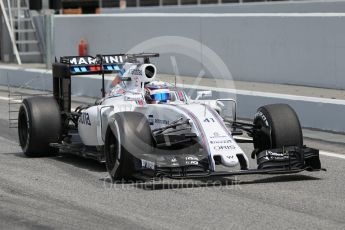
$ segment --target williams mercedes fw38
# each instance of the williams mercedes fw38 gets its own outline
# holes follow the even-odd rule
[[[206,100],[205,96],[210,96],[211,92],[205,91],[197,92],[198,96],[194,101],[182,90],[178,89],[173,85],[156,79],[156,66],[149,62],[151,58],[160,56],[156,54],[142,53],[136,54],[98,55],[94,57],[62,57],[53,64],[53,97],[31,97],[23,100],[18,114],[18,131],[20,144],[25,155],[29,157],[42,156],[58,152],[71,153],[105,162],[108,171],[113,181],[140,178],[191,178],[253,174],[276,174],[295,173],[303,171],[317,171],[321,169],[318,150],[304,146],[300,122],[295,112],[289,105],[283,104],[266,105],[259,108],[252,122],[241,122],[236,119],[236,101],[229,99]],[[102,97],[93,104],[79,106],[71,111],[71,82],[74,77],[91,74],[100,76],[102,80]],[[237,143],[253,143],[254,149],[250,155],[258,164],[250,169],[248,157]],[[107,74],[117,75],[118,82],[108,93],[105,89],[105,78]],[[251,138],[237,138],[245,134]]]

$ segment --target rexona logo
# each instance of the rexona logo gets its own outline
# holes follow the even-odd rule
[[[72,65],[91,65],[100,64],[99,59],[94,57],[88,56],[90,57],[76,57],[69,59],[69,63]],[[124,56],[103,56],[103,64],[110,64],[123,63],[125,58]]]

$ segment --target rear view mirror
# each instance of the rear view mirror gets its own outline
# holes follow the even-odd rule
[[[212,91],[198,91],[197,94],[197,96],[195,100],[199,100],[201,98],[212,97]]]
[[[232,99],[219,99],[216,101],[218,108],[219,106],[219,113],[222,118],[226,121],[228,122],[232,122],[236,121],[236,112],[237,114],[236,107],[236,101]]]

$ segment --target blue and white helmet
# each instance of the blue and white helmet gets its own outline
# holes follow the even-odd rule
[[[145,85],[146,93],[146,98],[147,102],[152,103],[165,103],[169,101],[170,99],[170,93],[169,86],[171,86],[167,83],[162,81],[153,81],[151,82],[150,82]]]

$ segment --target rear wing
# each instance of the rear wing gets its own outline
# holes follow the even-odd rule
[[[71,76],[78,75],[102,75],[102,97],[105,97],[105,84],[104,75],[107,74],[119,73],[124,74],[124,66],[126,63],[141,64],[146,64],[150,63],[150,58],[159,57],[159,53],[140,53],[138,54],[116,54],[89,56],[63,56],[52,65],[53,79],[53,94],[59,105],[62,112],[70,113],[71,109]]]
[[[145,63],[145,64],[150,63],[150,58],[155,57],[159,57],[159,53],[142,53],[138,54],[120,54],[98,55],[96,57],[90,56],[65,56],[60,58],[60,63],[69,65],[70,75],[79,75],[102,74],[121,73],[123,70],[123,65],[126,63],[140,64]]]

